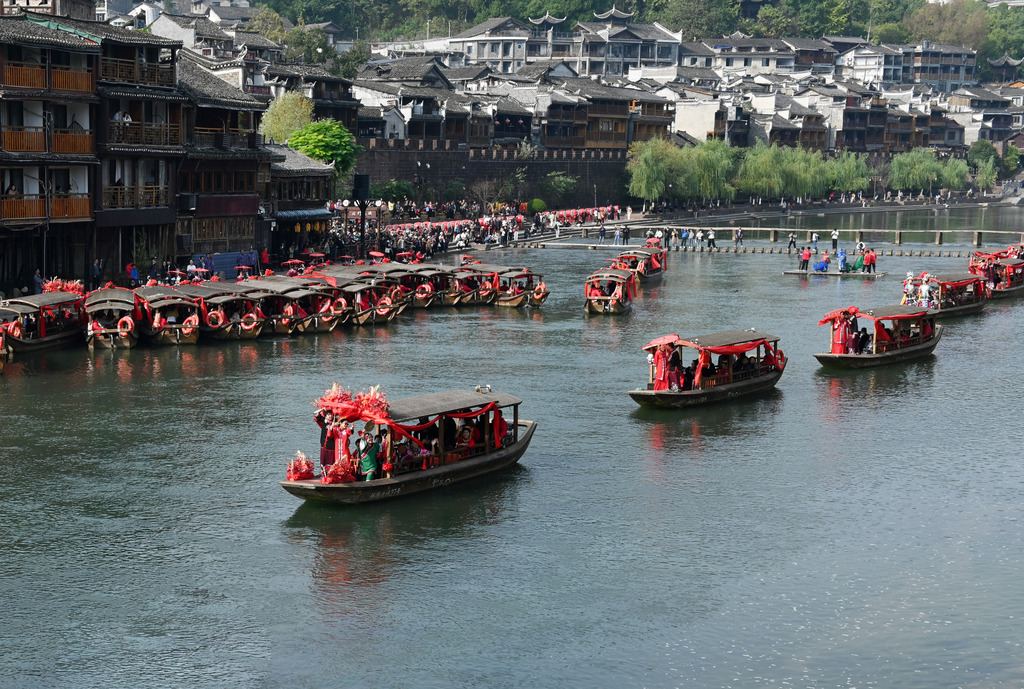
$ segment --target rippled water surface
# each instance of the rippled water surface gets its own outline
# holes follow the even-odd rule
[[[0,594],[0,687],[751,687],[1017,687],[1024,676],[1021,499],[1020,348],[1024,302],[992,302],[984,314],[950,323],[935,357],[905,366],[840,375],[821,371],[811,354],[825,348],[829,334],[816,321],[832,307],[898,304],[903,273],[963,268],[964,259],[881,258],[878,282],[782,276],[794,261],[779,255],[673,255],[664,281],[645,287],[631,315],[584,318],[581,281],[612,254],[603,251],[536,249],[487,256],[495,262],[529,265],[543,274],[554,295],[541,311],[420,311],[383,328],[296,339],[88,355],[85,349],[15,359],[0,377]],[[290,454],[317,449],[311,401],[335,380],[355,390],[380,383],[392,398],[485,383],[525,398],[522,414],[541,423],[522,464],[489,479],[395,502],[348,510],[305,505],[277,486]],[[667,331],[687,335],[749,326],[779,335],[791,363],[775,392],[745,403],[687,412],[641,411],[624,392],[646,381],[642,344]]]

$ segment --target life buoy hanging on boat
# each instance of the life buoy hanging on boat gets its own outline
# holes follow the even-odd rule
[[[782,350],[776,350],[776,366],[779,371],[783,371],[785,367],[787,362],[784,354]]]
[[[333,301],[330,308],[332,314],[337,317],[342,315],[347,308],[347,301],[343,297],[339,297],[339,298]]]
[[[416,289],[416,295],[421,298],[425,298],[429,296],[432,291],[431,287],[428,283],[424,283],[419,285]]]
[[[389,293],[389,296],[394,302],[403,298],[404,294],[400,286],[395,286]]]
[[[241,318],[240,325],[241,328],[246,331],[252,331],[256,326],[258,322],[258,318],[254,312],[250,311]]]
[[[193,313],[193,314],[187,317],[183,322],[183,328],[181,329],[181,333],[186,336],[190,336],[199,324],[199,319],[198,315]]]
[[[388,296],[383,296],[380,300],[377,305],[376,310],[376,314],[382,317],[388,315],[391,306],[393,302]]]
[[[542,299],[546,291],[543,283],[540,283],[535,287],[533,295],[536,299]]]
[[[126,337],[134,330],[135,326],[134,320],[130,316],[126,315],[119,320],[117,326],[119,336]]]
[[[21,339],[22,331],[21,326],[19,321],[14,321],[8,328],[8,332],[12,337]]]
[[[292,318],[295,314],[295,307],[293,303],[289,302],[283,309],[283,313],[285,317],[282,320],[282,325],[288,326],[291,322]]]
[[[218,309],[219,310],[214,310],[207,313],[206,318],[207,325],[212,328],[217,329],[223,325],[225,321],[225,316],[224,312]]]

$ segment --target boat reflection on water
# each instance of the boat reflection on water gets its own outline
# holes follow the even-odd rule
[[[447,548],[461,548],[459,542],[473,543],[480,530],[520,515],[519,501],[522,491],[530,488],[530,468],[516,464],[496,474],[426,493],[409,495],[400,501],[368,503],[355,510],[340,510],[327,503],[303,502],[284,523],[285,539],[303,553],[311,547],[314,553],[311,572],[314,595],[330,607],[338,607],[329,614],[357,614],[362,618],[382,601],[378,585],[394,581],[411,582],[418,571],[422,573],[425,559],[441,558],[437,566],[443,566]]]
[[[929,356],[897,366],[860,369],[830,369],[822,367],[814,371],[815,394],[818,406],[825,411],[827,418],[832,419],[839,418],[848,413],[851,404],[878,406],[885,399],[912,396],[924,385],[931,386],[938,358],[934,355]]]

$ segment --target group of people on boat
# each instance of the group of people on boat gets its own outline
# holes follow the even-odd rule
[[[877,254],[873,249],[865,247],[862,243],[858,245],[856,259],[851,264],[845,249],[839,247],[836,251],[837,271],[844,273],[850,272],[875,273],[877,260]],[[820,259],[813,264],[813,272],[829,272],[832,262],[832,257],[826,248]],[[812,254],[812,250],[810,246],[800,249],[799,256],[799,266],[798,270],[809,271]]]
[[[379,425],[368,422],[362,431],[356,431],[353,423],[327,409],[319,409],[313,416],[320,429],[320,462],[324,476],[341,482],[368,481],[463,460],[488,450],[501,447],[509,433],[509,427],[500,410],[474,412],[468,409],[431,419],[423,416],[415,426],[403,426],[400,433],[382,433]]]
[[[933,318],[922,314],[917,318],[898,319],[894,318],[888,321],[889,325],[879,319],[870,319],[874,326],[872,334],[866,327],[859,326],[858,311],[852,307],[829,315],[832,329],[830,353],[835,354],[875,354],[902,348],[927,341],[936,333]]]
[[[716,363],[708,356],[702,365],[700,359],[693,359],[685,368],[682,364],[682,347],[671,344],[661,344],[649,356],[654,369],[653,390],[676,392],[693,390],[695,386],[705,388],[726,382],[734,382],[760,375],[762,366],[765,371],[774,370],[776,363],[774,356],[769,352],[759,361],[743,351],[735,355],[720,354]]]

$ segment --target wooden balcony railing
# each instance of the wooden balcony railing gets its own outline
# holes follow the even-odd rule
[[[174,70],[173,65],[146,63],[129,60],[104,57],[100,61],[100,80],[161,86],[174,86]]]
[[[51,88],[57,90],[83,92],[93,92],[93,86],[92,71],[84,69],[64,68],[53,67],[50,72],[51,84]]]
[[[20,62],[7,62],[3,67],[3,84],[7,86],[42,89],[46,87],[46,70],[37,64]]]
[[[59,194],[50,199],[50,218],[91,218],[90,195],[86,194]]]
[[[90,154],[94,153],[94,140],[92,130],[70,129],[58,129],[53,132],[51,139],[51,144],[52,152],[57,153],[82,154]]]
[[[9,196],[5,195],[0,200],[0,216],[4,220],[27,220],[44,219],[46,215],[46,207],[45,198],[39,195],[29,195]]]
[[[121,143],[141,145],[176,146],[181,144],[179,124],[169,123],[130,122],[112,121],[110,125],[109,136],[110,143]]]
[[[218,135],[222,134],[222,129],[214,128],[194,127],[193,144],[198,148],[215,148],[218,139]]]
[[[102,208],[107,209],[140,208],[148,208],[165,207],[169,205],[169,185],[141,185],[139,186],[111,186],[103,187],[102,194]]]
[[[4,150],[12,152],[46,152],[45,132],[42,126],[18,127],[11,126],[2,128],[2,141]]]
[[[265,139],[263,135],[251,130],[232,129],[226,132],[218,128],[195,127],[193,134],[193,145],[200,148],[242,149],[257,148],[263,147]]]

